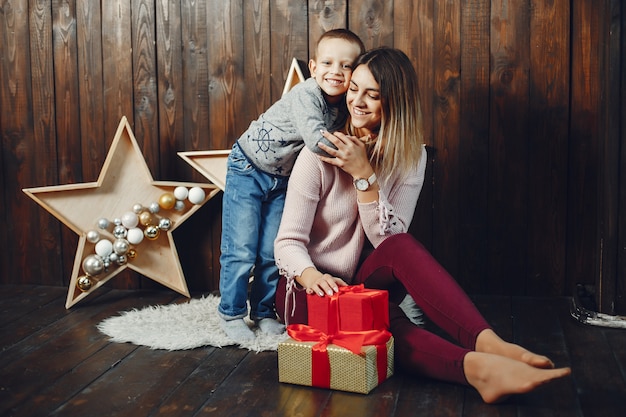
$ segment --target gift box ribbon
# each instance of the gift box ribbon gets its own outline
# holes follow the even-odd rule
[[[330,387],[330,361],[327,350],[327,346],[331,343],[340,346],[349,350],[355,354],[360,354],[363,346],[371,345],[375,345],[377,350],[376,363],[379,384],[386,379],[387,373],[387,350],[386,345],[392,334],[386,330],[373,330],[353,332],[339,332],[330,335],[310,326],[302,324],[294,324],[287,326],[288,335],[295,340],[305,342],[319,342],[312,346],[312,385],[320,387]]]

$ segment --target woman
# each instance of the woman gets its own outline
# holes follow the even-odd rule
[[[276,301],[277,309],[287,323],[306,323],[306,294],[331,295],[344,285],[364,283],[366,287],[389,290],[390,330],[395,339],[396,362],[402,369],[441,380],[474,386],[487,404],[497,402],[512,394],[529,392],[540,385],[569,374],[570,368],[556,369],[549,359],[501,339],[489,326],[463,291],[452,278],[416,240],[407,233],[424,179],[426,153],[423,146],[422,121],[415,71],[407,56],[397,49],[379,48],[365,54],[356,62],[346,101],[352,119],[347,133],[324,134],[338,149],[319,144],[331,157],[317,156],[305,149],[301,152],[290,178],[283,217],[275,244],[275,257],[282,276]],[[412,323],[398,305],[408,293],[427,317],[456,339],[458,346]],[[372,252],[361,262],[361,254]]]

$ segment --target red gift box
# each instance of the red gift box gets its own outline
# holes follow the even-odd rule
[[[339,287],[339,292],[331,296],[326,295],[322,297],[312,294],[307,294],[308,325],[327,334],[334,334],[340,331],[346,331],[389,330],[388,292],[384,290],[365,289],[362,284],[353,286]]]

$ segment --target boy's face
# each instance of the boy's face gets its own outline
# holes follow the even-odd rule
[[[344,93],[347,91],[352,73],[352,66],[359,54],[360,50],[357,46],[343,39],[329,38],[331,39],[323,39],[318,46],[316,59],[310,59],[309,66],[311,76],[315,78],[318,84],[326,95],[330,102],[339,101]]]

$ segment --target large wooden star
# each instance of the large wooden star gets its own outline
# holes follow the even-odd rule
[[[205,151],[195,151],[179,152],[178,155],[223,191],[225,186],[227,166],[227,160],[230,150],[207,150]],[[305,77],[300,67],[298,60],[294,57],[291,64],[283,90],[282,95],[286,94],[292,88],[300,82],[305,81]]]
[[[190,297],[173,238],[172,232],[220,190],[215,185],[190,183],[154,181],[126,118],[122,117],[97,182],[23,189],[26,194],[80,236],[71,277],[66,304],[68,309],[125,269],[129,268],[185,296]],[[183,200],[184,207],[167,209],[167,204],[151,213],[152,221],[139,225],[139,230],[145,230],[148,225],[154,225],[162,218],[170,219],[171,226],[158,229],[158,237],[146,238],[135,245],[130,245],[136,256],[129,256],[126,263],[111,262],[110,266],[99,274],[90,276],[83,268],[83,261],[95,253],[94,230],[103,238],[113,242],[117,239],[113,234],[114,222],[140,206],[148,213],[150,205],[158,202],[164,194],[173,193],[177,187],[200,188],[200,199],[194,204],[187,199]],[[102,230],[98,225],[100,219],[107,219],[112,225]],[[91,285],[78,285],[85,283],[85,276]]]

